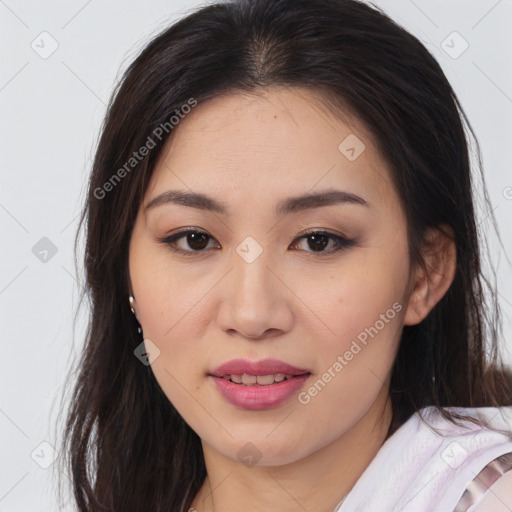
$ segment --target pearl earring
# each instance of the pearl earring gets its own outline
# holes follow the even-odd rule
[[[129,298],[130,308],[132,313],[135,314],[135,312],[133,307],[134,301],[134,297],[130,295]],[[138,329],[138,333],[140,334],[142,333],[142,329],[140,325],[139,325],[137,329]]]

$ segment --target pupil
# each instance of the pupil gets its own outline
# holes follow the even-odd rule
[[[187,237],[187,241],[190,247],[196,249],[203,249],[206,244],[204,244],[204,240],[206,240],[207,235],[200,233],[189,233]],[[202,238],[201,237],[204,239],[202,244],[200,240]]]
[[[323,240],[321,241],[323,242],[327,242],[328,238],[326,235],[322,234],[318,235],[319,234],[309,235],[309,241],[313,241],[313,245],[319,243],[319,239]],[[309,243],[310,247],[310,248],[315,249],[315,250],[320,249],[320,250],[325,248],[326,243],[321,243],[319,244],[323,247],[316,246],[312,246]]]

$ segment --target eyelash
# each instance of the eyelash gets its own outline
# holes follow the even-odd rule
[[[356,239],[348,239],[339,235],[325,231],[309,230],[295,239],[293,243],[294,245],[299,241],[313,235],[323,235],[328,237],[336,242],[337,248],[326,251],[305,251],[308,253],[312,253],[314,258],[319,257],[323,257],[323,255],[330,255],[344,249],[351,247],[357,243]],[[214,238],[209,236],[207,232],[194,228],[189,228],[182,231],[160,239],[158,241],[163,244],[168,246],[173,252],[181,254],[188,257],[206,252],[206,249],[198,250],[185,250],[176,248],[173,244],[190,233],[202,234],[208,236],[210,241]]]

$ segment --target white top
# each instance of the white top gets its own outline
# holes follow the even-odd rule
[[[464,422],[467,427],[457,427],[444,418],[433,405],[422,409],[425,419],[431,426],[426,425],[416,413],[387,439],[347,496],[336,508],[334,512],[355,512],[359,511],[384,512],[451,512],[458,505],[468,485],[484,467],[499,456],[512,452],[512,406],[497,408],[471,408],[449,407],[444,409],[460,413],[489,418],[493,427],[508,431],[508,435],[480,427],[468,421]],[[464,506],[463,510],[473,510]]]

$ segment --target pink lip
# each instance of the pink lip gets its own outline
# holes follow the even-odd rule
[[[213,380],[218,390],[225,399],[237,407],[250,410],[258,410],[276,407],[285,401],[302,387],[311,374],[308,370],[300,369],[278,360],[268,359],[253,363],[246,360],[239,359],[230,361],[218,367],[209,374],[209,378]],[[295,376],[291,379],[265,386],[237,384],[221,377],[232,374],[242,375],[245,373],[251,375],[265,375],[279,373]]]
[[[217,377],[221,377],[232,374],[237,375],[247,374],[252,375],[266,375],[278,373],[281,373],[289,375],[300,375],[305,373],[309,373],[309,370],[297,368],[279,360],[273,359],[265,359],[260,361],[254,362],[242,359],[235,359],[225,363],[211,371],[210,375]]]

